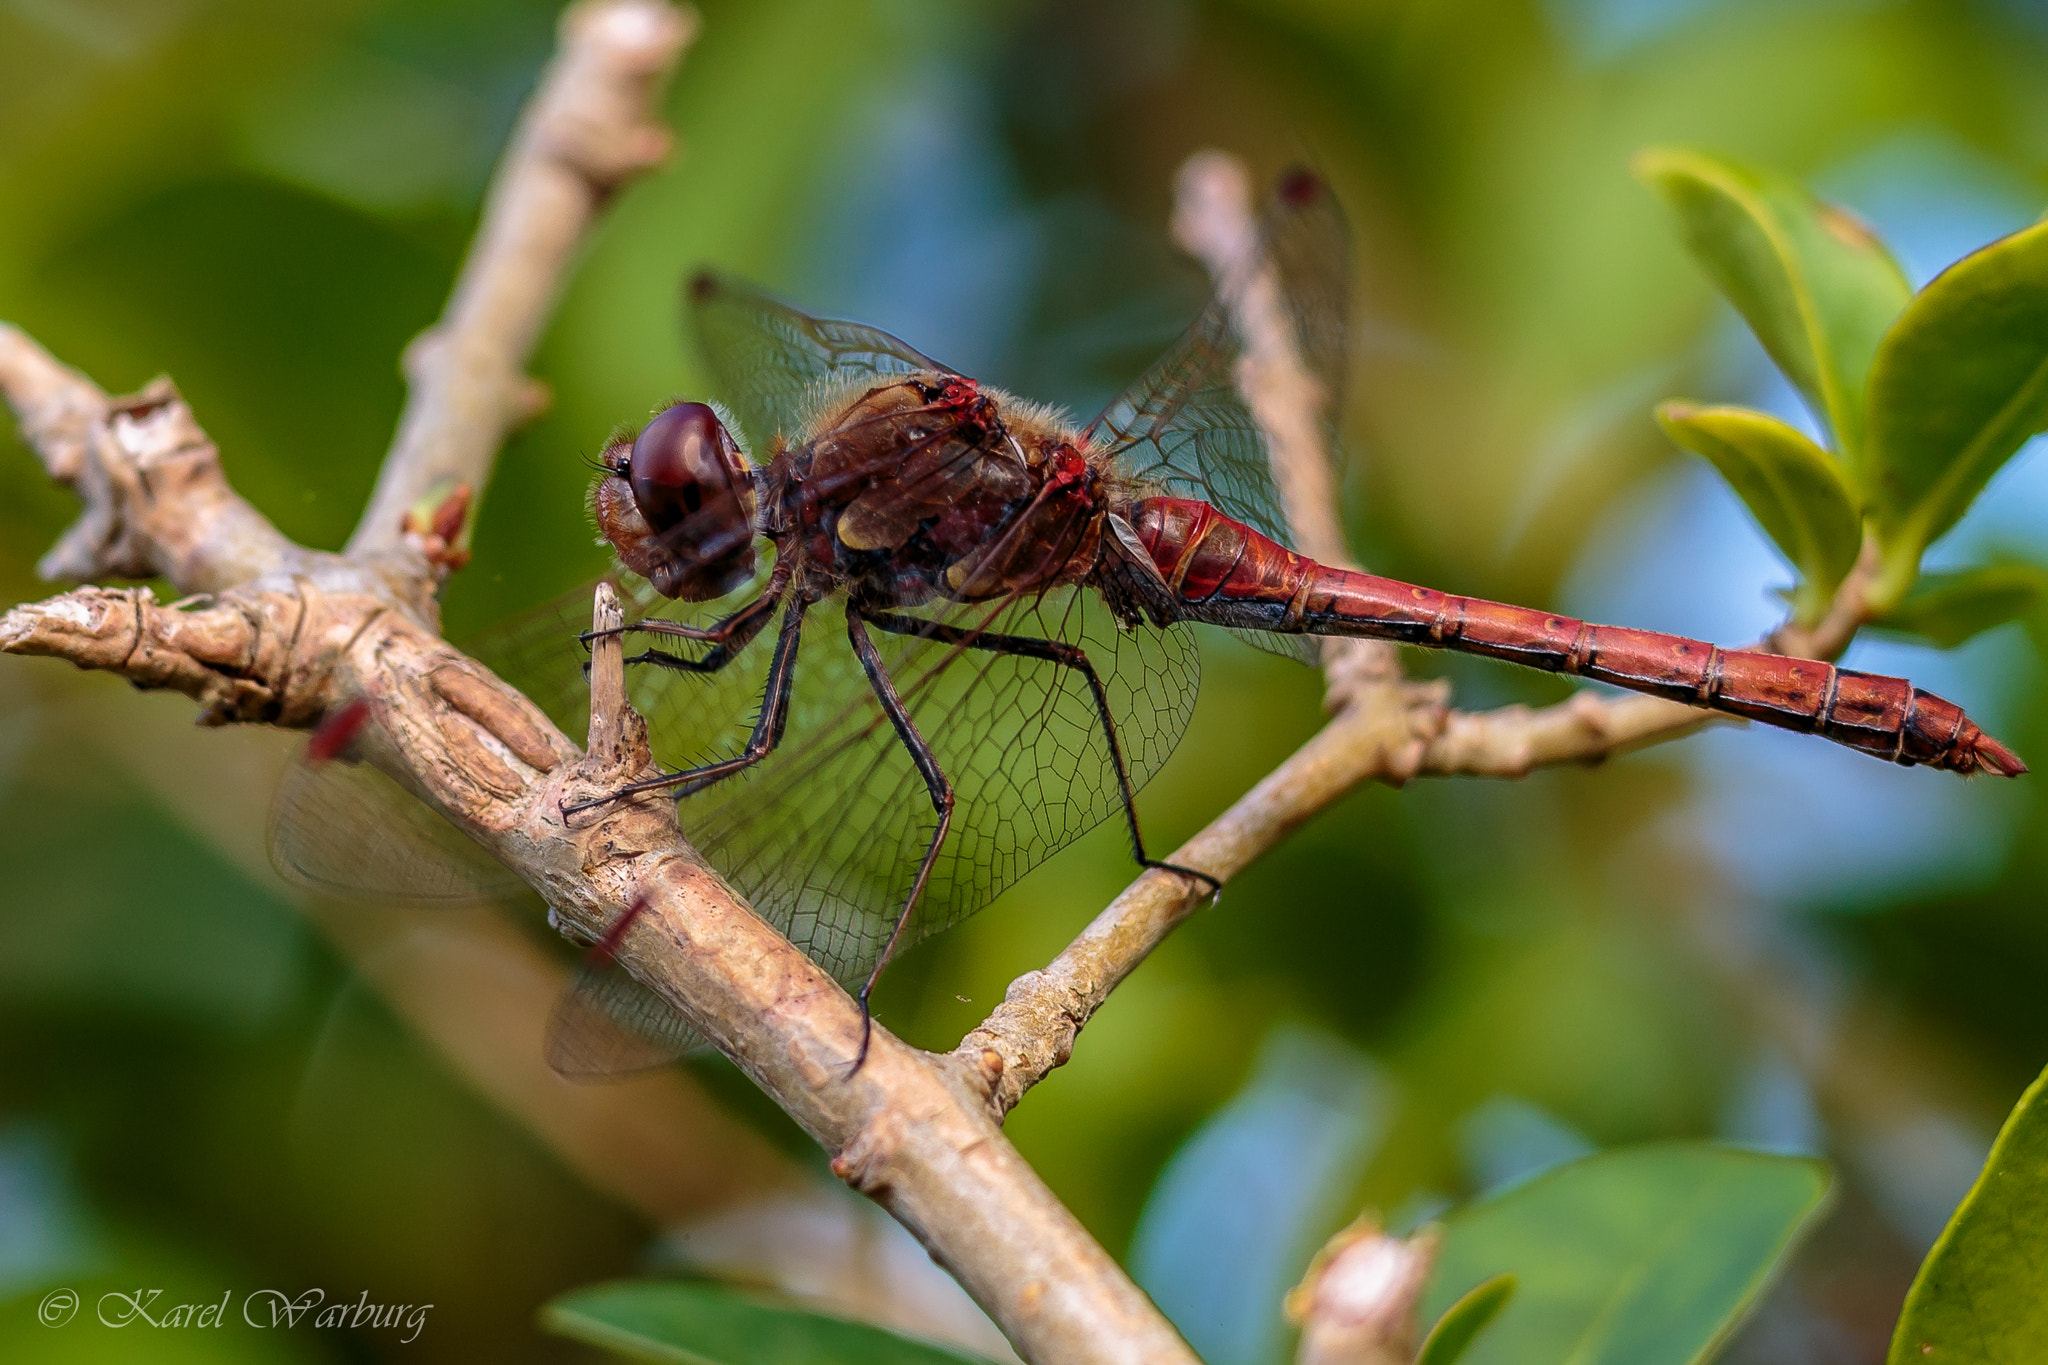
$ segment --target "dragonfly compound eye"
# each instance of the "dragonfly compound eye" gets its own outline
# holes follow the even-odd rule
[[[711,406],[702,403],[681,401],[656,414],[634,441],[622,472],[638,517],[624,517],[616,499],[599,495],[599,520],[627,566],[644,575],[664,594],[693,601],[717,598],[751,577],[754,565],[754,494],[752,474],[742,453]]]

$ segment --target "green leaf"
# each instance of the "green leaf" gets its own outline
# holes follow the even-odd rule
[[[1826,1198],[1832,1178],[1823,1163],[1698,1143],[1671,1143],[1611,1151],[1574,1162],[1456,1212],[1445,1220],[1444,1246],[1425,1306],[1439,1311],[1471,1287],[1507,1271],[1517,1276],[1517,1294],[1464,1357],[1466,1365],[1685,1365],[1706,1360],[1724,1342]]]
[[[1911,286],[1883,243],[1852,214],[1819,200],[1787,176],[1677,149],[1653,148],[1639,153],[1633,164],[1636,174],[1679,215],[1686,245],[1749,324],[1768,353],[1831,426],[1837,447],[1856,468],[1864,440],[1865,385],[1882,337],[1912,296]]]
[[[1854,564],[1861,546],[1861,518],[1848,485],[1829,456],[1797,430],[1767,414],[1735,407],[1704,407],[1673,400],[1657,408],[1658,421],[1676,443],[1706,458],[1732,487],[1801,576],[1797,604],[1802,620],[1818,619],[1838,585]]]
[[[1898,603],[1874,618],[1871,623],[1874,628],[1917,636],[1944,649],[1953,648],[1983,631],[2029,613],[2048,589],[2048,571],[2034,565],[2013,562],[1960,571],[1924,574]]]
[[[1888,1353],[1888,1365],[1995,1365],[2048,1359],[2048,1072],[2028,1087],[2001,1131],[1976,1182],[1923,1263],[1908,1294]]]
[[[1422,1346],[1415,1365],[1455,1365],[1480,1331],[1489,1324],[1514,1293],[1517,1278],[1511,1274],[1502,1274],[1481,1283],[1452,1304],[1434,1324]]]
[[[1921,552],[1957,521],[1996,471],[2048,421],[2048,223],[2041,223],[1999,240],[1951,266],[1916,296],[1884,339],[1870,377],[1867,492],[1874,525],[1886,550],[1886,570],[1873,597],[1881,605],[1897,601],[1912,584]]]
[[[583,1288],[558,1297],[542,1309],[542,1324],[552,1331],[640,1360],[696,1365],[980,1365],[979,1359],[876,1327],[818,1313],[783,1300],[702,1282],[649,1280],[616,1282]]]

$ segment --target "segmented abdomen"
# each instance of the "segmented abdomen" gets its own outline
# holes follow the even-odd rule
[[[1661,632],[1601,625],[1497,602],[1462,597],[1309,560],[1196,499],[1152,498],[1138,502],[1131,522],[1187,618],[1229,627],[1321,635],[1369,637],[1485,655],[1548,671],[1574,674],[1795,731],[1811,733],[1897,763],[2016,777],[2027,770],[2015,754],[1981,731],[1960,708],[1901,679],[1851,671],[1823,662],[1718,646]]]

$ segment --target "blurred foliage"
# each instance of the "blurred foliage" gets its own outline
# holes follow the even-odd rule
[[[1490,1325],[1515,1292],[1517,1281],[1513,1274],[1503,1273],[1481,1282],[1461,1296],[1446,1308],[1429,1330],[1417,1354],[1416,1365],[1453,1365],[1463,1357],[1478,1334]]]
[[[1447,1220],[1441,1258],[1424,1316],[1449,1311],[1458,1299],[1505,1273],[1514,1274],[1515,1294],[1462,1358],[1476,1365],[1561,1361],[1606,1365],[1684,1365],[1709,1358],[1764,1286],[1767,1275],[1826,1199],[1831,1179],[1822,1163],[1698,1144],[1655,1144],[1586,1158],[1470,1205]]]
[[[623,196],[589,248],[535,365],[557,403],[507,449],[446,614],[456,637],[596,572],[580,456],[701,377],[675,323],[675,283],[699,262],[744,273],[821,311],[864,317],[993,382],[1086,411],[1139,369],[1192,313],[1204,286],[1163,233],[1172,171],[1190,150],[1223,145],[1268,170],[1305,153],[1338,185],[1358,237],[1346,510],[1360,555],[1377,569],[1444,588],[1739,642],[1771,626],[1795,577],[1728,488],[1658,432],[1652,405],[1673,394],[1764,412],[1822,448],[1832,435],[1768,363],[1797,340],[1753,341],[1629,167],[1644,146],[1692,146],[1776,180],[1751,195],[1775,213],[1813,211],[1797,184],[1868,222],[1921,291],[1892,333],[1943,358],[1984,352],[1940,448],[1975,441],[1990,488],[1932,551],[1921,590],[2011,590],[1952,575],[2048,557],[2048,468],[2006,412],[2010,327],[1963,294],[1984,271],[2031,282],[2037,230],[1926,286],[1938,270],[2035,219],[2048,175],[2048,25],[2017,0],[1112,0],[963,5],[714,0],[668,106],[682,143],[674,165]],[[1130,1253],[1159,1174],[1201,1133],[1325,1134],[1329,1161],[1272,1245],[1299,1259],[1367,1202],[1409,1222],[1568,1150],[1711,1135],[1834,1157],[1840,1201],[1725,1358],[1877,1362],[1917,1262],[2046,1053],[2048,814],[2038,781],[1968,785],[1776,735],[1723,731],[1584,771],[1356,793],[1315,820],[1155,953],[1008,1126],[1023,1152],[1114,1253]],[[410,1346],[377,1332],[276,1334],[207,1359],[558,1359],[533,1312],[562,1289],[632,1271],[646,1237],[408,1038],[266,883],[214,847],[218,794],[149,780],[191,709],[33,660],[0,663],[0,945],[0,1280],[9,1358],[140,1359],[136,1336],[18,1327],[43,1288],[160,1276],[170,1292],[322,1284],[437,1308]],[[113,389],[173,374],[249,496],[291,536],[338,546],[361,505],[402,400],[397,353],[438,312],[498,146],[551,43],[552,4],[374,0],[12,0],[0,8],[0,312]],[[1126,883],[1121,835],[1105,828],[891,971],[879,1013],[915,1043],[947,1047]],[[1142,803],[1151,837],[1169,848],[1265,772],[1320,723],[1317,679],[1219,639],[1190,738]],[[2040,606],[2007,592],[1986,629],[1948,653],[1870,641],[1849,658],[1950,695],[2026,756],[2048,753]],[[1958,504],[1925,477],[1924,367],[1893,385],[1880,347],[1852,487],[1918,556]],[[0,436],[0,575],[11,601],[42,595],[32,567],[72,514],[10,432]],[[1562,698],[1562,680],[1416,656],[1472,706]],[[1372,1081],[1351,1111],[1273,1060],[1304,1036]],[[1784,547],[1801,572],[1824,577],[1841,557]],[[1292,1148],[1251,1144],[1245,1161],[1288,1163]]]
[[[1930,1358],[1970,1363],[2025,1358],[2048,1348],[2048,1299],[2044,1299],[2040,1250],[2048,1234],[2048,1076],[2027,1089],[1995,1143],[1982,1174],[1927,1259],[1908,1296],[1888,1357],[1889,1365],[1902,1365]]]
[[[669,1281],[634,1281],[592,1286],[560,1297],[546,1307],[542,1318],[551,1330],[602,1346],[629,1359],[702,1365],[973,1365],[970,1357],[877,1328],[804,1310],[797,1304],[701,1283]]]

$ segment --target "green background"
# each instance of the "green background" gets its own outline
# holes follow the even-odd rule
[[[1330,174],[1353,219],[1359,331],[1346,428],[1345,518],[1367,564],[1433,586],[1740,643],[1770,626],[1787,573],[1726,488],[1658,432],[1650,409],[1667,395],[1761,406],[1814,430],[1627,167],[1643,144],[1685,143],[1785,170],[1860,213],[1888,237],[1915,281],[2040,212],[2048,166],[2048,28],[2024,4],[1615,0],[938,5],[763,0],[711,5],[668,102],[681,154],[621,198],[593,240],[535,363],[557,403],[506,450],[446,614],[457,637],[596,572],[582,464],[613,426],[699,384],[673,316],[682,271],[713,262],[824,311],[870,319],[992,383],[1090,411],[1170,339],[1204,289],[1164,237],[1172,172],[1191,150],[1222,145],[1266,173],[1303,156]],[[1589,1147],[1710,1135],[1831,1157],[1838,1200],[1728,1360],[1880,1361],[1908,1281],[2048,1046],[2042,781],[1967,784],[1776,734],[1725,730],[1587,770],[1357,792],[1318,818],[1178,933],[1120,992],[1008,1127],[1028,1159],[1218,1365],[1282,1351],[1275,1305],[1320,1238],[1370,1203],[1402,1222]],[[140,1359],[138,1337],[18,1333],[47,1283],[343,1284],[437,1309],[420,1341],[306,1332],[174,1359],[560,1359],[583,1350],[541,1335],[533,1309],[556,1291],[640,1269],[650,1234],[452,1078],[236,855],[261,829],[220,818],[221,794],[162,780],[163,757],[189,741],[190,705],[35,660],[0,665],[0,1330],[55,1359]],[[298,540],[338,547],[362,505],[403,396],[396,354],[438,312],[498,146],[552,41],[548,5],[15,0],[0,9],[0,313],[114,390],[173,374],[246,495]],[[879,1015],[915,1043],[947,1047],[1129,880],[1119,832],[1105,827],[889,974]],[[1161,850],[1200,826],[1318,726],[1315,676],[1215,638],[1192,732],[1141,808]],[[2001,627],[1948,654],[1869,641],[1850,660],[1951,696],[2026,757],[2048,758],[2038,620]],[[1929,563],[2048,557],[2048,465],[2020,455]],[[32,568],[73,512],[9,431],[0,435],[0,578],[9,602],[43,595]],[[1564,684],[1484,662],[1411,657],[1473,707],[1561,699]],[[823,1162],[719,1062],[692,1064],[803,1160]],[[1287,1176],[1250,1201],[1245,1168]]]

